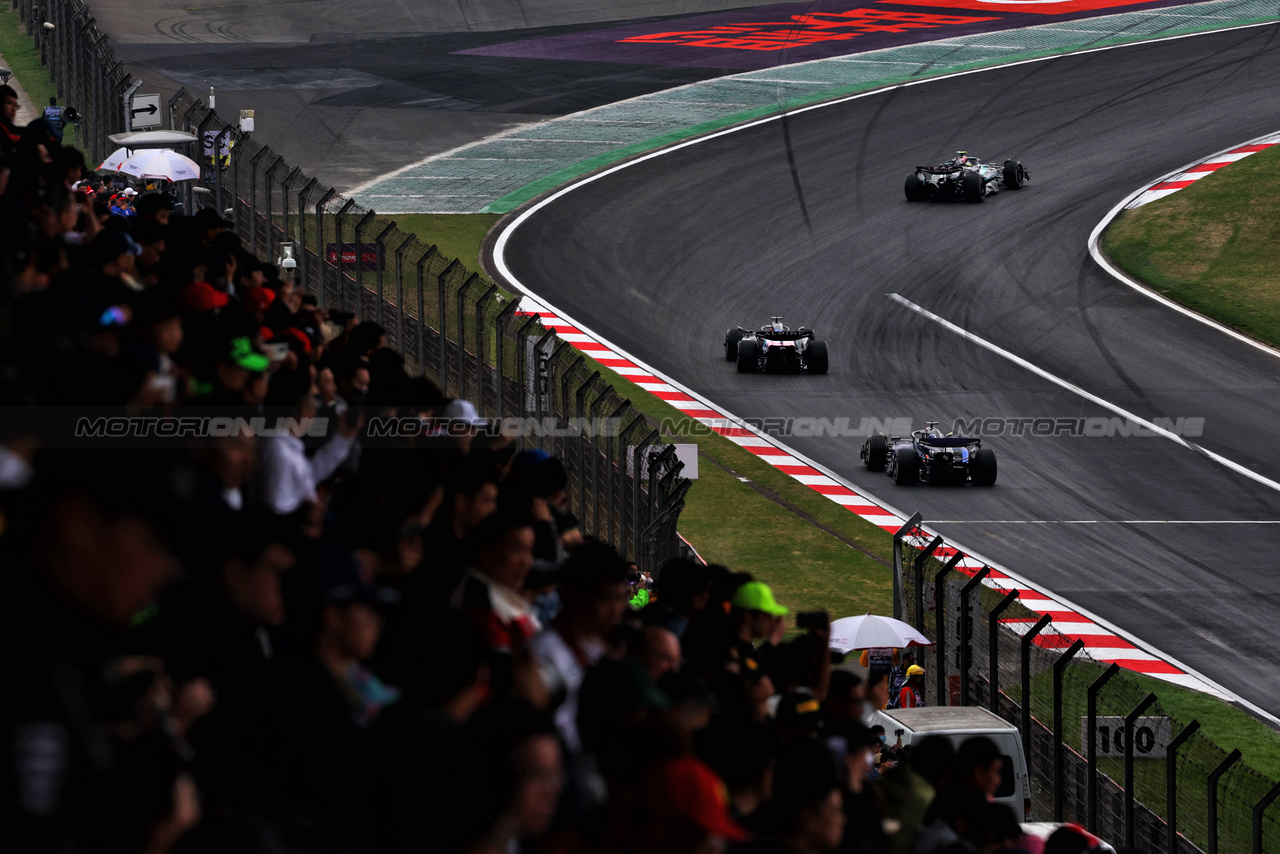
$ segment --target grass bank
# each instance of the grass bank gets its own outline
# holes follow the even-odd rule
[[[1101,248],[1127,273],[1162,294],[1265,343],[1280,347],[1280,217],[1275,216],[1276,198],[1280,196],[1280,145],[1250,156],[1212,174],[1171,195],[1121,214],[1104,234]]]

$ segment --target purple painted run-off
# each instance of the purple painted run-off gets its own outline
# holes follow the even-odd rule
[[[535,59],[565,60],[720,69],[729,72],[752,70],[974,34],[1160,7],[1185,5],[1185,0],[1164,0],[1126,5],[1120,0],[1110,8],[1076,11],[1055,15],[902,5],[866,0],[817,0],[811,3],[793,3],[678,18],[502,43],[458,52],[462,54]],[[779,47],[768,49],[741,49],[665,43],[626,42],[622,40],[671,32],[704,33],[684,40],[756,38],[758,43],[777,43]],[[796,44],[802,33],[815,30],[795,21],[795,16],[815,16],[824,23],[838,25],[829,29],[843,38]],[[867,26],[839,27],[841,15],[852,10],[867,10],[869,17],[880,15],[886,18],[869,20]]]

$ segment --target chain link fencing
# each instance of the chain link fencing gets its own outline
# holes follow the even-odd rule
[[[374,321],[385,328],[389,345],[405,357],[407,371],[432,378],[447,396],[471,400],[483,415],[564,461],[569,474],[570,499],[584,532],[611,545],[652,574],[668,559],[692,554],[675,529],[690,486],[673,447],[662,443],[658,431],[594,369],[588,359],[544,327],[537,316],[518,311],[519,299],[371,209],[366,209],[290,163],[182,89],[162,107],[165,128],[193,133],[201,180],[175,185],[187,213],[210,207],[220,212],[257,256],[277,265],[325,308],[353,313],[359,321]],[[116,147],[108,137],[126,130],[126,98],[133,83],[83,0],[16,0],[14,5],[43,56],[62,103],[77,110],[77,141],[89,161],[99,163]]]
[[[1031,779],[1031,814],[1036,820],[1077,822],[1118,848],[1154,852],[1280,852],[1280,787],[1241,761],[1239,751],[1226,751],[1204,736],[1197,721],[1181,720],[1159,704],[1158,696],[1120,665],[1092,659],[1083,642],[1053,629],[1054,611],[1044,614],[1028,609],[1004,578],[990,579],[991,568],[975,565],[945,539],[922,530],[918,513],[894,536],[895,616],[912,624],[935,643],[919,653],[926,670],[926,704],[983,706],[1019,728]]]

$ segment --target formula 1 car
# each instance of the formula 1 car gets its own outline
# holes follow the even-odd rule
[[[868,471],[886,471],[899,486],[920,482],[932,484],[943,483],[965,484],[971,483],[977,486],[990,486],[995,483],[997,474],[996,456],[993,450],[982,447],[981,439],[944,436],[937,428],[938,422],[926,422],[926,429],[913,431],[909,438],[887,437],[883,434],[872,435],[862,446],[860,457]]]
[[[726,361],[736,361],[738,373],[755,373],[761,370],[771,373],[798,372],[813,374],[827,374],[829,362],[827,344],[816,339],[812,329],[803,326],[793,330],[782,324],[782,318],[776,316],[754,333],[739,326],[728,330],[724,342]]]
[[[1004,189],[1017,190],[1030,181],[1030,175],[1019,161],[1010,159],[999,166],[994,163],[984,162],[962,150],[957,152],[956,157],[936,166],[918,166],[915,172],[907,177],[905,184],[905,195],[909,202],[936,200],[962,200],[972,202],[982,202],[986,196]]]

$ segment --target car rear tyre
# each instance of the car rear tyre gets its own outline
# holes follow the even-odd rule
[[[963,179],[963,196],[966,201],[971,202],[983,202],[985,193],[982,176],[977,171],[969,171],[964,174]]]
[[[725,355],[726,361],[737,361],[738,345],[744,335],[743,329],[731,329],[727,331],[725,343]]]
[[[864,462],[866,470],[874,472],[884,471],[886,464],[886,459],[888,447],[886,437],[879,435],[874,435],[868,440],[867,456]]]
[[[894,480],[897,485],[910,485],[918,482],[919,470],[919,458],[915,450],[911,448],[900,448],[896,452]]]
[[[805,351],[805,359],[808,373],[815,374],[827,374],[829,366],[829,355],[826,343],[819,341],[811,341]]]
[[[1006,189],[1020,189],[1027,181],[1029,177],[1025,169],[1019,161],[1015,160],[1008,160],[1004,162],[1003,173],[1003,182]]]
[[[988,448],[980,448],[976,453],[972,466],[972,480],[975,486],[993,486],[997,476],[997,465],[995,452]]]
[[[918,174],[913,173],[908,176],[905,183],[905,191],[906,199],[910,202],[916,202],[925,201],[927,197],[927,191],[924,183]]]
[[[752,339],[742,339],[737,345],[736,349],[737,369],[738,373],[755,373],[757,369],[757,342]]]

